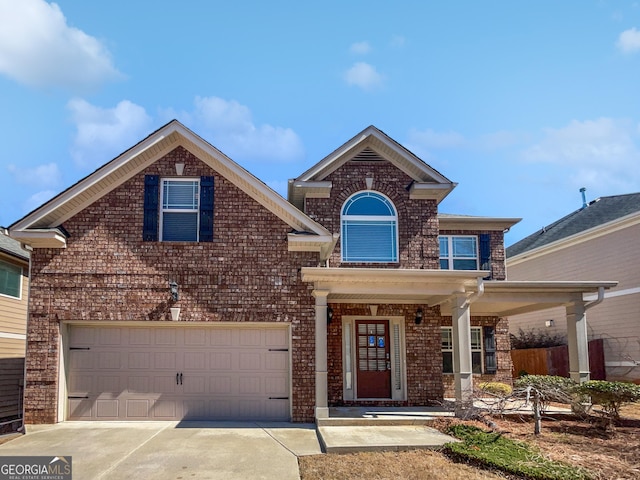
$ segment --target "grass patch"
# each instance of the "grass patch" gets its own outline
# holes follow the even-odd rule
[[[444,447],[445,451],[456,457],[467,459],[473,463],[512,474],[520,475],[530,479],[553,480],[587,480],[592,477],[584,470],[561,462],[549,460],[539,451],[528,444],[506,438],[499,433],[486,432],[479,428],[468,425],[461,424],[448,427],[448,433],[461,440],[461,443],[449,443]]]

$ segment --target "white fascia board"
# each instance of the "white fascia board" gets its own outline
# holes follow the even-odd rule
[[[507,230],[522,220],[521,218],[478,217],[456,216],[455,215],[443,216],[438,216],[440,230],[478,230],[501,231]]]
[[[507,267],[517,265],[525,261],[532,260],[536,258],[598,238],[635,225],[640,223],[640,212],[635,212],[628,215],[609,222],[575,234],[537,248],[523,252],[515,256],[507,258],[506,263]]]
[[[332,181],[293,181],[293,188],[297,190],[303,191],[306,198],[330,198],[330,196],[332,185]]]
[[[440,202],[458,185],[454,183],[446,183],[442,184],[418,182],[413,182],[409,191],[409,199],[431,199]]]
[[[45,229],[23,230],[14,230],[13,228],[10,232],[10,237],[24,244],[29,245],[34,248],[66,248],[66,238],[58,229]]]
[[[57,208],[66,203],[89,188],[98,183],[129,161],[160,142],[176,130],[175,126],[175,122],[171,122],[166,127],[155,134],[147,138],[132,148],[82,180],[47,203],[37,209],[12,226],[12,229],[18,230],[25,230]]]

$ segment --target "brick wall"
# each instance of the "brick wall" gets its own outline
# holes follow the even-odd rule
[[[301,282],[299,267],[317,265],[317,253],[287,252],[287,234],[291,228],[183,148],[179,147],[151,166],[64,223],[64,227],[70,234],[67,249],[38,249],[33,252],[26,385],[26,423],[54,423],[57,417],[59,322],[64,320],[105,321],[164,321],[169,319],[170,302],[168,280],[176,280],[180,291],[181,322],[286,322],[292,325],[292,416],[294,421],[312,421],[315,401],[314,306],[310,285]],[[175,176],[175,162],[185,163],[184,176],[214,175],[215,179],[214,243],[142,242],[144,174]]]
[[[374,178],[372,189],[389,197],[396,207],[398,218],[399,248],[399,263],[341,263],[341,250],[339,241],[329,261],[331,267],[353,267],[435,269],[439,268],[439,255],[437,205],[434,200],[410,200],[406,187],[412,182],[411,178],[388,162],[379,163],[348,162],[325,179],[332,182],[331,198],[327,199],[310,198],[306,200],[305,212],[333,233],[341,233],[340,215],[343,204],[352,194],[366,189],[366,178]]]

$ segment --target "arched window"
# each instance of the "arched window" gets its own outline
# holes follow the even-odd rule
[[[394,204],[382,194],[370,191],[363,191],[353,195],[344,203],[341,214],[341,223],[342,231],[341,240],[342,262],[398,262],[398,252],[397,215]]]

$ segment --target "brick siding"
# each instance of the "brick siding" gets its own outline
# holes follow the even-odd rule
[[[142,321],[155,322],[169,320],[170,299],[168,281],[175,280],[179,285],[181,313],[180,322],[289,322],[292,330],[292,417],[294,421],[313,421],[315,399],[315,310],[310,285],[301,282],[299,267],[318,265],[317,253],[287,252],[287,237],[290,227],[187,151],[180,147],[64,223],[64,227],[70,234],[67,249],[35,249],[33,255],[25,405],[27,423],[54,423],[57,419],[59,322],[67,320],[100,321]],[[175,176],[175,162],[185,163],[184,176],[214,175],[215,182],[214,243],[165,242],[142,242],[144,174]]]

